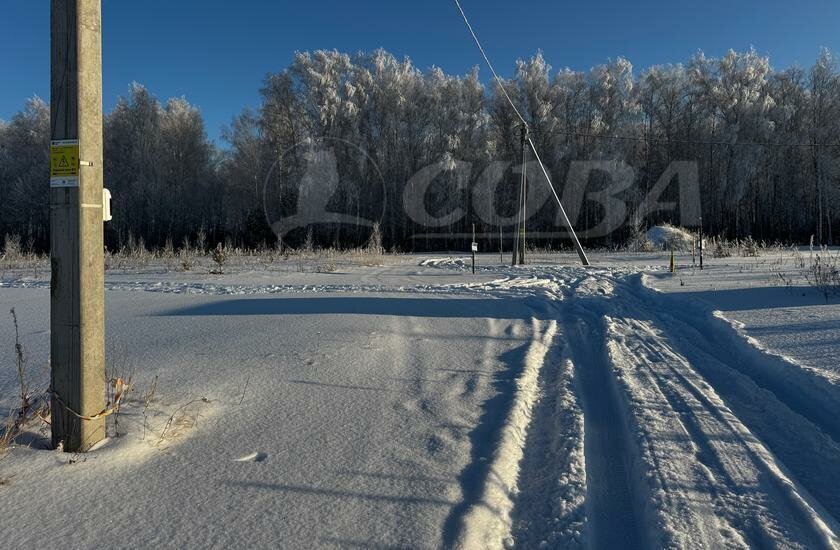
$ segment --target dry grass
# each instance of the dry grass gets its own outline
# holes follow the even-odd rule
[[[211,403],[211,400],[205,397],[200,397],[191,400],[175,409],[169,416],[160,431],[158,439],[152,445],[157,447],[167,441],[177,439],[196,426],[204,405]]]
[[[0,252],[0,279],[2,279],[5,271],[13,270],[31,272],[32,276],[37,278],[39,274],[48,269],[49,265],[49,258],[45,255],[40,255],[32,251],[31,243],[24,247],[19,236],[15,235],[6,235],[3,239],[3,247]]]
[[[817,252],[812,249],[807,268],[805,272],[805,277],[809,284],[818,290],[824,296],[826,303],[834,296],[840,295],[840,251],[833,253],[826,247],[821,247]]]
[[[28,371],[28,363],[23,345],[20,340],[20,333],[17,315],[13,307],[10,311],[15,335],[14,360],[19,389],[16,399],[17,405],[11,409],[3,426],[3,430],[0,436],[0,456],[5,455],[18,436],[35,420],[49,417],[49,400],[45,391],[35,395],[31,392]]]
[[[284,272],[303,271],[329,272],[328,266],[335,265],[335,270],[342,266],[381,266],[385,258],[385,253],[376,244],[353,249],[311,248],[304,246],[298,249],[286,248],[282,250],[275,248],[247,249],[230,246],[219,246],[208,253],[197,247],[185,245],[176,250],[167,246],[160,250],[152,251],[138,245],[133,248],[124,247],[118,251],[106,253],[106,270],[112,272],[130,272],[139,270],[160,271],[176,271],[217,274],[255,269]],[[323,266],[320,270],[314,268],[315,264]]]
[[[107,363],[103,381],[104,396],[107,402],[106,408],[114,411],[106,417],[105,434],[109,437],[120,437],[134,432],[138,439],[159,448],[165,443],[181,437],[196,425],[204,407],[212,401],[206,397],[200,397],[179,403],[176,399],[164,405],[158,397],[158,378],[154,379],[146,391],[141,393],[138,399],[134,398],[135,389],[133,368],[129,366],[126,353],[112,353]],[[10,313],[15,333],[14,356],[14,365],[18,387],[14,400],[15,404],[8,412],[7,417],[0,427],[0,458],[5,457],[21,435],[37,429],[42,437],[49,438],[48,427],[51,402],[48,391],[32,392],[28,370],[29,364],[24,347],[20,339],[20,331],[16,312],[12,309]],[[82,453],[72,453],[68,459],[68,465],[83,461],[87,457]],[[147,439],[147,434],[152,434],[152,440]],[[240,403],[244,397],[244,388]],[[0,477],[0,486],[4,478]]]

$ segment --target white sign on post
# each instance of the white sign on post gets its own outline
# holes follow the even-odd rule
[[[478,250],[478,246],[476,242],[472,242],[471,247],[471,251],[473,252],[477,252]]]

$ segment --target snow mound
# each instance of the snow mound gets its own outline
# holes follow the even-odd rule
[[[694,234],[687,230],[667,224],[652,227],[644,234],[636,238],[631,245],[640,250],[665,250],[690,251],[694,245],[695,238]]]
[[[419,263],[419,266],[424,267],[453,268],[465,269],[469,261],[467,258],[458,258],[448,257],[446,258],[430,258],[423,260]]]
[[[646,233],[646,237],[655,247],[679,250],[690,250],[694,244],[695,237],[692,233],[684,229],[666,224],[659,226],[655,226],[649,229]]]

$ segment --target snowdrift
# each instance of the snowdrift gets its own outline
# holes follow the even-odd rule
[[[667,224],[652,227],[643,234],[639,234],[630,241],[628,248],[632,251],[649,251],[662,250],[691,251],[697,236],[688,230]]]

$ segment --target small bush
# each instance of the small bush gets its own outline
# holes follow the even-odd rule
[[[203,226],[198,229],[196,236],[196,248],[199,253],[203,255],[206,250],[206,232]]]
[[[0,269],[36,269],[40,266],[46,266],[46,257],[41,257],[34,252],[31,238],[27,240],[27,244],[25,250],[22,244],[22,240],[20,236],[16,235],[6,235],[3,239],[3,245],[0,249]]]
[[[3,256],[4,262],[10,263],[19,262],[22,258],[21,240],[19,235],[6,235],[4,245]]]
[[[218,274],[223,274],[223,268],[228,258],[226,250],[220,242],[214,250],[212,254],[212,258],[216,265],[216,268],[211,270],[211,273]]]
[[[743,257],[759,257],[759,246],[757,242],[750,236],[740,242],[739,248],[740,252]]]
[[[651,240],[647,236],[645,232],[639,229],[635,229],[624,247],[628,252],[641,252],[650,253],[655,252],[657,248]]]
[[[812,255],[808,269],[806,274],[806,278],[810,285],[818,289],[823,295],[827,303],[831,297],[840,293],[840,252],[833,254],[827,248],[823,247],[820,251]]]
[[[712,256],[716,258],[726,258],[731,257],[732,254],[729,246],[721,239],[717,239],[714,241],[714,245],[712,249]]]
[[[314,244],[314,238],[311,226],[307,231],[306,238],[300,251],[302,253],[308,255],[312,255],[315,249]]]

